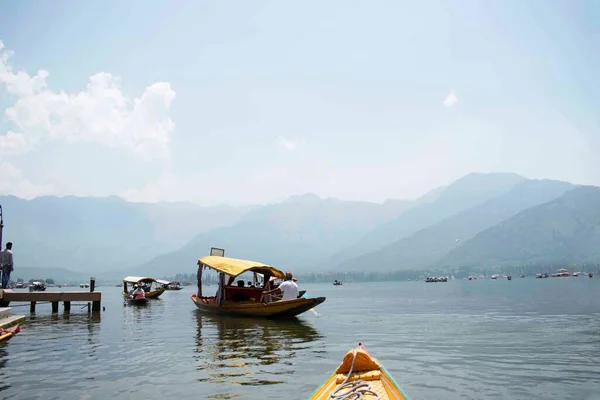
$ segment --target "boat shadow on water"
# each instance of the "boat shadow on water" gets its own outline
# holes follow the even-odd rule
[[[197,381],[204,382],[255,386],[284,383],[283,375],[294,374],[293,360],[299,351],[313,351],[314,343],[321,340],[323,336],[308,323],[298,318],[290,318],[279,320],[212,315],[196,311],[197,326],[196,351],[197,370],[201,373]]]

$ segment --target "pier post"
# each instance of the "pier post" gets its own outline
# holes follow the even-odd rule
[[[95,288],[95,282],[96,278],[94,277],[90,277],[90,292],[94,292]]]
[[[70,312],[71,308],[71,302],[69,301],[65,301],[64,304],[64,311],[66,312]]]
[[[31,301],[30,306],[30,313],[35,313],[36,303],[35,301]]]
[[[100,301],[93,301],[92,306],[92,311],[95,312],[99,312],[101,307],[100,304],[101,304]]]
[[[59,304],[58,301],[53,301],[52,304],[52,313],[58,313]]]

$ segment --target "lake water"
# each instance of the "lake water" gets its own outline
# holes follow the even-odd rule
[[[339,363],[346,352],[360,342],[384,364],[412,399],[600,399],[600,278],[569,278],[457,281],[442,283],[407,282],[351,283],[338,287],[328,284],[299,285],[312,296],[327,296],[326,302],[316,308],[318,315],[307,311],[296,321],[279,321],[201,315],[190,300],[193,287],[168,292],[145,308],[123,305],[119,287],[102,287],[104,311],[94,318],[86,310],[73,306],[69,316],[51,314],[49,304],[41,305],[19,334],[0,349],[0,398],[31,399],[186,398],[205,399],[307,399]],[[12,312],[28,314],[28,307],[15,307]],[[205,288],[207,293],[217,289],[213,286]]]

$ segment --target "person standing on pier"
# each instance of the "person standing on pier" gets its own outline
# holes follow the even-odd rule
[[[12,242],[6,242],[6,248],[0,252],[0,267],[2,274],[2,279],[1,283],[2,285],[2,289],[7,289],[10,278],[10,275],[14,268],[12,246]]]

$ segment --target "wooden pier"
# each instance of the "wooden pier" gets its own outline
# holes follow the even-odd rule
[[[80,291],[56,292],[28,292],[14,291],[10,289],[0,289],[0,307],[6,307],[12,302],[30,302],[30,312],[34,314],[37,303],[48,302],[52,304],[52,312],[57,313],[59,309],[59,304],[61,301],[64,305],[64,311],[70,311],[71,307],[71,302],[91,302],[92,305],[91,310],[95,312],[100,312],[101,306],[102,292]]]

